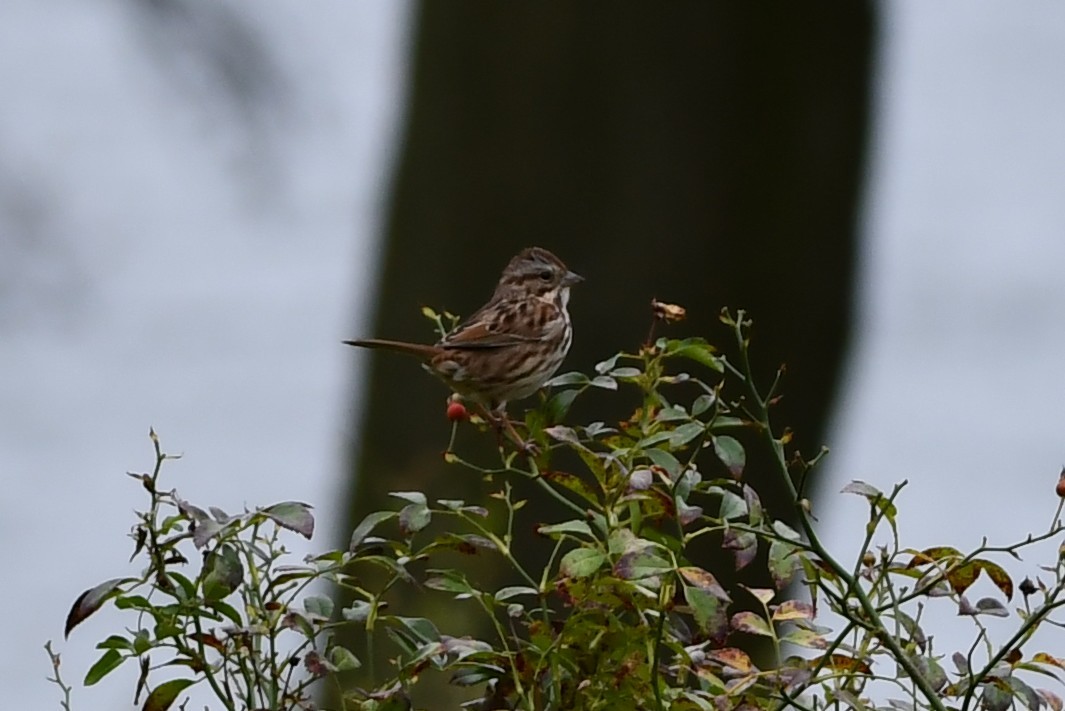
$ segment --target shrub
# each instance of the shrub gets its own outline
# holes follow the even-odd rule
[[[1038,675],[1053,678],[1065,660],[1032,648],[1031,635],[1065,602],[1062,560],[1043,568],[1045,576],[1016,585],[999,560],[1061,533],[1060,502],[1047,531],[1010,546],[982,545],[969,553],[944,545],[919,550],[903,547],[896,515],[902,484],[887,492],[853,481],[843,492],[867,499],[870,512],[858,559],[845,565],[828,551],[818,536],[805,485],[821,454],[809,460],[790,450],[788,432],[775,430],[769,419],[780,377],[766,391],[755,385],[747,358],[749,324],[741,313],[721,315],[739,355],[729,360],[703,339],[656,338],[634,353],[620,353],[596,365],[594,374],[569,373],[553,379],[551,395],[526,417],[525,433],[538,447],[521,454],[501,441],[498,462],[470,462],[449,447],[446,461],[482,476],[495,504],[490,508],[458,500],[428,501],[421,492],[394,492],[396,508],[369,514],[354,529],[348,547],[289,564],[281,540],[292,533],[310,537],[315,523],[309,506],[292,501],[234,515],[194,506],[160,484],[165,455],[154,432],[155,466],[151,474],[134,475],[150,498],[133,529],[134,548],[145,567],[139,576],[111,579],[82,593],[69,613],[66,632],[106,604],[130,612],[132,625],[98,643],[101,655],[84,679],[91,686],[124,662],[141,665],[136,697],[151,711],[167,710],[194,684],[205,685],[226,709],[312,709],[315,683],[332,679],[344,709],[406,709],[413,690],[427,677],[441,674],[470,692],[466,707],[476,709],[969,708],[1063,708],[1059,695],[1029,685]],[[478,640],[447,628],[448,620],[406,616],[389,608],[389,590],[414,585],[481,611],[495,634]],[[541,570],[523,560],[520,536],[523,504],[512,482],[527,479],[570,512],[567,519],[536,524],[538,533],[552,540],[553,552]],[[749,447],[763,447],[774,475],[791,497],[797,528],[772,518],[744,477]],[[562,425],[573,402],[590,388],[635,393],[639,404],[623,422]],[[734,569],[763,565],[770,587],[723,586],[713,572],[692,563],[692,550],[711,544],[727,549]],[[389,668],[371,671],[368,688],[345,688],[344,672],[360,667],[360,659],[340,642],[338,631],[352,627],[389,651]],[[933,648],[927,611],[948,609],[973,621],[974,643],[949,655]],[[455,552],[497,555],[521,583],[488,590],[459,566],[439,563]],[[1015,627],[1005,642],[993,643],[982,619],[1008,616]],[[354,603],[340,609],[311,585],[325,581],[351,594]],[[754,637],[770,643],[773,663],[758,666],[742,645]],[[996,594],[970,602],[967,594],[981,574],[993,584]],[[491,436],[488,422],[449,412],[452,428],[477,426]],[[48,648],[68,710],[70,689],[59,676],[59,656]],[[680,317],[680,312],[658,304],[659,317]],[[553,466],[565,455],[580,467]],[[1010,612],[1016,591],[1024,603]]]

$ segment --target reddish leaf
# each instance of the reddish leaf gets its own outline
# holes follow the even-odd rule
[[[808,620],[813,619],[814,615],[813,607],[808,603],[795,600],[789,600],[784,602],[775,609],[772,614],[773,621],[784,621],[800,619]]]
[[[586,500],[592,503],[596,503],[598,499],[596,492],[581,479],[575,475],[570,473],[554,470],[548,470],[541,473],[542,478],[549,482],[557,484],[577,494]]]
[[[752,532],[729,529],[723,535],[722,548],[734,551],[735,565],[737,570],[744,568],[753,561],[757,553],[758,541],[756,535]]]
[[[1007,598],[1007,600],[1012,600],[1014,586],[1011,578],[1002,567],[990,561],[983,560],[976,561],[980,568],[1003,593]]]
[[[926,549],[920,552],[916,552],[907,567],[911,568],[936,562],[948,561],[961,559],[963,556],[957,549],[947,546],[940,546]]]
[[[731,602],[731,598],[713,575],[704,569],[692,566],[678,568],[678,573],[689,583],[694,586],[711,594],[720,600],[727,602]]]
[[[1061,669],[1065,670],[1065,659],[1043,652],[1039,652],[1033,656],[1031,661],[1037,663],[1055,666]]]
[[[723,649],[712,650],[707,653],[708,657],[721,664],[744,674],[757,670],[747,653],[737,648],[728,647]]]
[[[578,578],[589,576],[601,567],[606,558],[602,552],[589,548],[577,548],[570,551],[561,559],[559,569],[560,574],[565,577]]]
[[[730,476],[735,480],[739,480],[743,473],[746,462],[746,455],[742,444],[734,438],[727,436],[712,436],[713,448],[716,456],[726,468]]]
[[[122,592],[118,587],[127,582],[133,582],[133,578],[116,578],[104,582],[84,592],[77,598],[67,616],[64,631],[64,637],[68,636],[72,629],[98,610],[106,601]]]
[[[280,526],[298,533],[308,539],[312,538],[315,522],[311,511],[312,507],[307,504],[299,502],[284,502],[267,507],[263,512],[272,520]]]
[[[780,540],[774,540],[770,545],[767,566],[778,589],[782,589],[788,585],[800,567],[801,560],[800,556],[796,554],[798,550],[796,546]]]
[[[761,636],[772,637],[772,632],[767,622],[755,613],[750,611],[744,611],[734,614],[731,621],[731,626],[733,630]]]
[[[726,609],[721,599],[706,590],[692,586],[683,586],[685,600],[692,610],[692,617],[700,632],[714,644],[722,644],[727,637],[729,630],[729,623]]]
[[[833,654],[826,657],[820,657],[810,660],[810,664],[811,668],[822,666],[838,671],[868,675],[872,674],[871,668],[864,660],[840,654]]]
[[[1038,689],[1038,694],[1052,711],[1063,711],[1063,701],[1061,697],[1051,691],[1044,689]]]

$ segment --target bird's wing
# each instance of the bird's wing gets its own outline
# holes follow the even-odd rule
[[[438,346],[449,348],[499,348],[524,343],[540,341],[544,336],[543,329],[532,323],[530,319],[521,317],[521,310],[518,302],[503,301],[490,303],[457,327],[439,342]]]

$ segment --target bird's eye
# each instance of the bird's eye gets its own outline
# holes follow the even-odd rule
[[[550,281],[553,275],[551,270],[543,270],[538,273],[538,277],[544,281]]]

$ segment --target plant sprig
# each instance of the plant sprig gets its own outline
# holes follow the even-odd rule
[[[1026,679],[1065,671],[1062,654],[1028,650],[1034,634],[1065,604],[1065,570],[1060,559],[1042,569],[1049,578],[1015,584],[1001,557],[1016,562],[1021,551],[1062,534],[1060,501],[1048,530],[1007,546],[984,543],[968,553],[947,545],[907,549],[898,519],[904,483],[886,493],[865,482],[851,482],[842,493],[865,498],[870,511],[855,561],[836,559],[819,537],[806,483],[827,450],[804,459],[770,417],[783,384],[782,369],[763,392],[750,365],[747,315],[722,313],[735,355],[727,358],[705,340],[651,335],[635,353],[618,353],[596,365],[593,373],[562,374],[521,426],[536,448],[516,451],[500,439],[498,461],[478,462],[453,450],[457,427],[477,427],[490,437],[491,422],[455,416],[444,461],[485,481],[486,503],[429,499],[418,491],[393,492],[396,507],[368,514],[354,529],[347,546],[292,563],[282,541],[293,533],[311,538],[315,522],[309,505],[291,501],[235,514],[195,506],[159,485],[167,456],[152,431],[155,465],[150,474],[133,474],[149,497],[131,532],[141,574],[107,580],[81,594],[68,615],[67,633],[106,604],[132,614],[132,624],[99,643],[102,654],[84,678],[92,686],[122,664],[138,664],[143,709],[166,711],[195,685],[208,690],[223,708],[311,709],[314,685],[328,679],[338,691],[338,709],[406,709],[427,678],[442,674],[466,693],[468,708],[552,709],[883,708],[1008,708],[1013,704],[1061,708],[1058,693],[1032,687]],[[412,586],[446,601],[444,610],[474,603],[473,613],[486,619],[489,639],[474,639],[449,618],[410,617],[390,608],[398,586]],[[639,403],[621,423],[568,423],[571,404],[592,389],[633,393]],[[944,607],[973,621],[973,643],[949,656],[954,670],[945,670],[928,628]],[[747,477],[756,449],[790,502],[798,530],[771,515]],[[513,484],[526,479],[558,506],[559,521],[532,521]],[[514,585],[479,580],[454,554],[491,554],[514,575]],[[546,564],[534,567],[519,534],[529,526],[552,543]],[[982,620],[988,616],[1017,619],[1006,641],[994,644]],[[730,571],[710,570],[699,563],[708,547],[728,551]],[[997,594],[971,602],[966,596],[981,576],[992,582]],[[759,666],[746,647],[753,638],[768,644],[773,657]],[[59,677],[59,656],[48,646],[53,676],[70,711],[70,688]],[[361,659],[338,634],[353,627],[364,642]],[[760,572],[759,584],[722,583],[740,570]],[[684,310],[656,303],[656,320],[676,321]],[[347,593],[344,608],[318,590],[321,583]],[[457,319],[426,310],[441,334]],[[1007,606],[1019,589],[1025,606],[1011,614]]]

